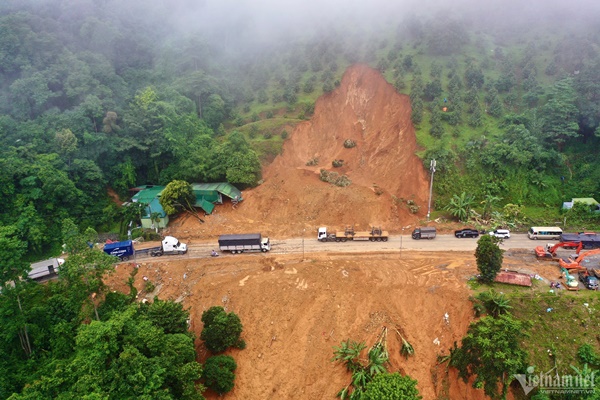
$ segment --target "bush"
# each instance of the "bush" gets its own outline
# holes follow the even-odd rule
[[[289,135],[287,131],[285,130],[281,132],[281,138],[283,139],[287,139],[287,138]]]
[[[144,290],[149,293],[153,292],[155,289],[155,285],[149,280],[145,282]]]
[[[319,159],[317,158],[313,158],[308,161],[307,161],[305,165],[308,166],[314,166],[318,165],[319,161]]]
[[[338,167],[342,167],[344,164],[344,160],[338,159],[336,159],[332,161],[332,166],[337,168]]]
[[[345,148],[354,148],[356,146],[356,142],[350,139],[346,139],[343,144]]]
[[[205,362],[202,375],[206,385],[208,387],[221,395],[230,391],[233,389],[235,376],[234,372],[237,367],[235,360],[231,356],[225,355],[211,356]]]
[[[201,319],[204,324],[204,327],[201,333],[201,338],[205,343],[208,350],[214,353],[222,352],[232,346],[240,344],[240,337],[243,327],[239,318],[234,312],[228,313],[221,306],[214,306],[204,312]]]
[[[332,172],[322,169],[320,171],[320,179],[325,182],[333,184],[337,186],[344,187],[351,185],[351,180],[345,175],[340,175],[336,172]]]

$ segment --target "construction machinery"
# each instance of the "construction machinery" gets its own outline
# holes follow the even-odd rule
[[[581,264],[586,258],[596,254],[600,254],[600,249],[594,249],[581,254],[574,260],[570,257],[567,259],[559,259],[560,267],[570,271],[574,270],[581,271],[587,271],[587,268]]]
[[[575,254],[579,255],[579,254],[583,247],[583,243],[581,242],[577,243],[573,242],[560,242],[556,244],[549,243],[545,246],[538,246],[535,248],[536,258],[539,260],[550,260],[548,261],[558,260],[556,253],[559,248],[575,248]]]
[[[579,290],[579,285],[578,281],[575,277],[571,275],[567,269],[561,267],[561,272],[565,279],[565,285],[568,290]]]
[[[345,242],[349,240],[360,241],[388,241],[389,234],[387,231],[383,231],[380,227],[371,227],[371,231],[355,231],[353,227],[347,226],[344,231],[340,231],[333,233],[329,233],[326,227],[321,227],[318,231],[318,240],[322,242],[334,241],[339,242]]]

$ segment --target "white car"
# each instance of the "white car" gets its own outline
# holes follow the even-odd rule
[[[506,239],[510,238],[510,231],[506,229],[497,229],[489,233],[489,235],[497,237],[497,238]]]

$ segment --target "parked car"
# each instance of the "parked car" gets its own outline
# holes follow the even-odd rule
[[[598,290],[598,279],[583,272],[579,272],[579,278],[581,282],[583,282],[584,286],[588,289],[593,290]]]
[[[510,238],[510,231],[507,229],[497,229],[489,233],[489,235],[502,239],[506,239]]]
[[[479,237],[479,231],[474,229],[467,228],[454,231],[454,234],[456,238],[475,238]]]

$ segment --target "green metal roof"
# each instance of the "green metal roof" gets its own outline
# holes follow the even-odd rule
[[[591,205],[600,204],[593,198],[573,198],[572,201],[573,203],[578,202]]]
[[[197,199],[194,205],[195,207],[199,207],[203,209],[207,214],[211,214],[215,207],[215,205],[210,202],[205,200],[202,198],[197,198]]]
[[[234,199],[235,197],[239,201],[243,200],[241,191],[234,186],[225,182],[221,183],[196,183],[191,185],[195,198],[194,206],[202,208],[207,214],[212,213],[215,207],[214,203],[222,203],[221,194]],[[159,201],[160,194],[164,190],[165,186],[153,186],[144,188],[137,193],[132,198],[133,201],[148,205],[146,208],[146,217],[149,217],[152,212],[159,212],[163,218],[166,214]]]
[[[225,182],[221,182],[219,183],[196,183],[192,184],[192,189],[195,191],[199,190],[208,191],[216,191],[228,197],[234,199],[237,195],[238,201],[243,200],[242,196],[242,192],[234,186],[229,183]]]
[[[163,190],[164,190],[165,186],[155,186],[150,188],[144,189],[140,191],[135,195],[131,198],[134,202],[138,202],[144,204],[150,204],[151,201],[158,197]]]
[[[147,206],[145,209],[145,215],[142,216],[145,218],[150,218],[153,212],[159,213],[160,217],[163,218],[166,216],[166,213],[161,205],[158,197],[155,197]]]

